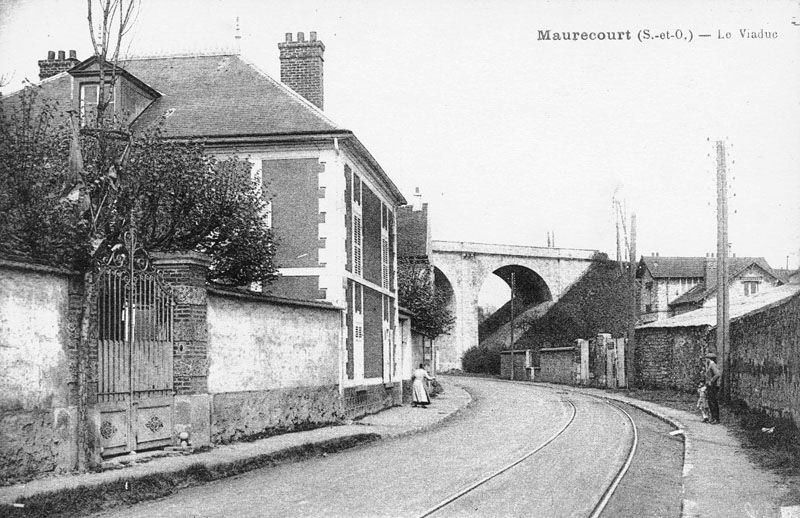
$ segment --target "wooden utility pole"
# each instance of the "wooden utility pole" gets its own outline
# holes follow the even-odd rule
[[[723,399],[728,401],[730,394],[730,367],[729,334],[728,265],[728,221],[727,198],[726,159],[726,149],[723,141],[716,141],[717,183],[717,312],[716,346],[717,354],[722,358],[723,376]]]
[[[630,313],[630,318],[628,334],[628,346],[625,352],[626,364],[626,387],[630,388],[631,384],[635,381],[635,372],[634,363],[636,343],[635,338],[635,329],[638,316],[638,293],[636,279],[637,260],[636,239],[636,213],[631,213],[630,246],[630,252],[629,259],[630,263],[629,274],[629,279],[631,288]]]
[[[515,317],[514,313],[515,307],[515,273],[511,271],[511,307],[510,330],[510,356],[511,364],[510,379],[514,380],[514,352],[513,354],[514,346],[514,323]]]

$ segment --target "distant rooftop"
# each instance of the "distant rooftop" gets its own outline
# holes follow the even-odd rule
[[[730,299],[729,316],[731,321],[741,318],[751,313],[784,303],[789,299],[800,294],[800,285],[785,285],[762,291],[754,296],[734,298]],[[716,306],[708,306],[663,320],[637,326],[638,329],[685,327],[716,326]]]

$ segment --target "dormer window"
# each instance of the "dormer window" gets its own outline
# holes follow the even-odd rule
[[[758,293],[759,289],[759,281],[749,280],[743,282],[744,294],[746,296],[754,295]]]
[[[99,83],[83,83],[80,89],[80,110],[82,125],[92,124],[96,117],[98,102],[99,104],[100,87]],[[106,116],[113,117],[115,110],[115,95],[111,85],[107,85],[106,95],[110,95],[110,99],[105,111]]]

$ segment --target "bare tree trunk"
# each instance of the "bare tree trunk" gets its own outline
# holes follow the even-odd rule
[[[91,320],[92,310],[94,306],[96,289],[94,272],[90,270],[83,274],[83,293],[80,317],[80,335],[77,347],[77,389],[78,393],[77,408],[78,417],[77,422],[77,433],[78,445],[77,466],[80,471],[85,471],[91,464],[88,411],[89,397],[87,387],[89,379],[89,364],[90,360],[89,353],[91,341]]]

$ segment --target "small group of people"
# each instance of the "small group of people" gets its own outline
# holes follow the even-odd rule
[[[699,386],[698,391],[699,396],[697,406],[701,413],[704,421],[710,424],[718,424],[720,421],[718,397],[721,385],[722,370],[717,364],[717,355],[712,352],[708,352],[704,357],[705,366],[704,371],[704,382]]]
[[[413,381],[412,388],[412,406],[426,408],[431,401],[427,390],[426,381],[432,381],[436,378],[430,376],[424,368],[424,364],[420,363],[418,368],[412,372],[412,377]]]

